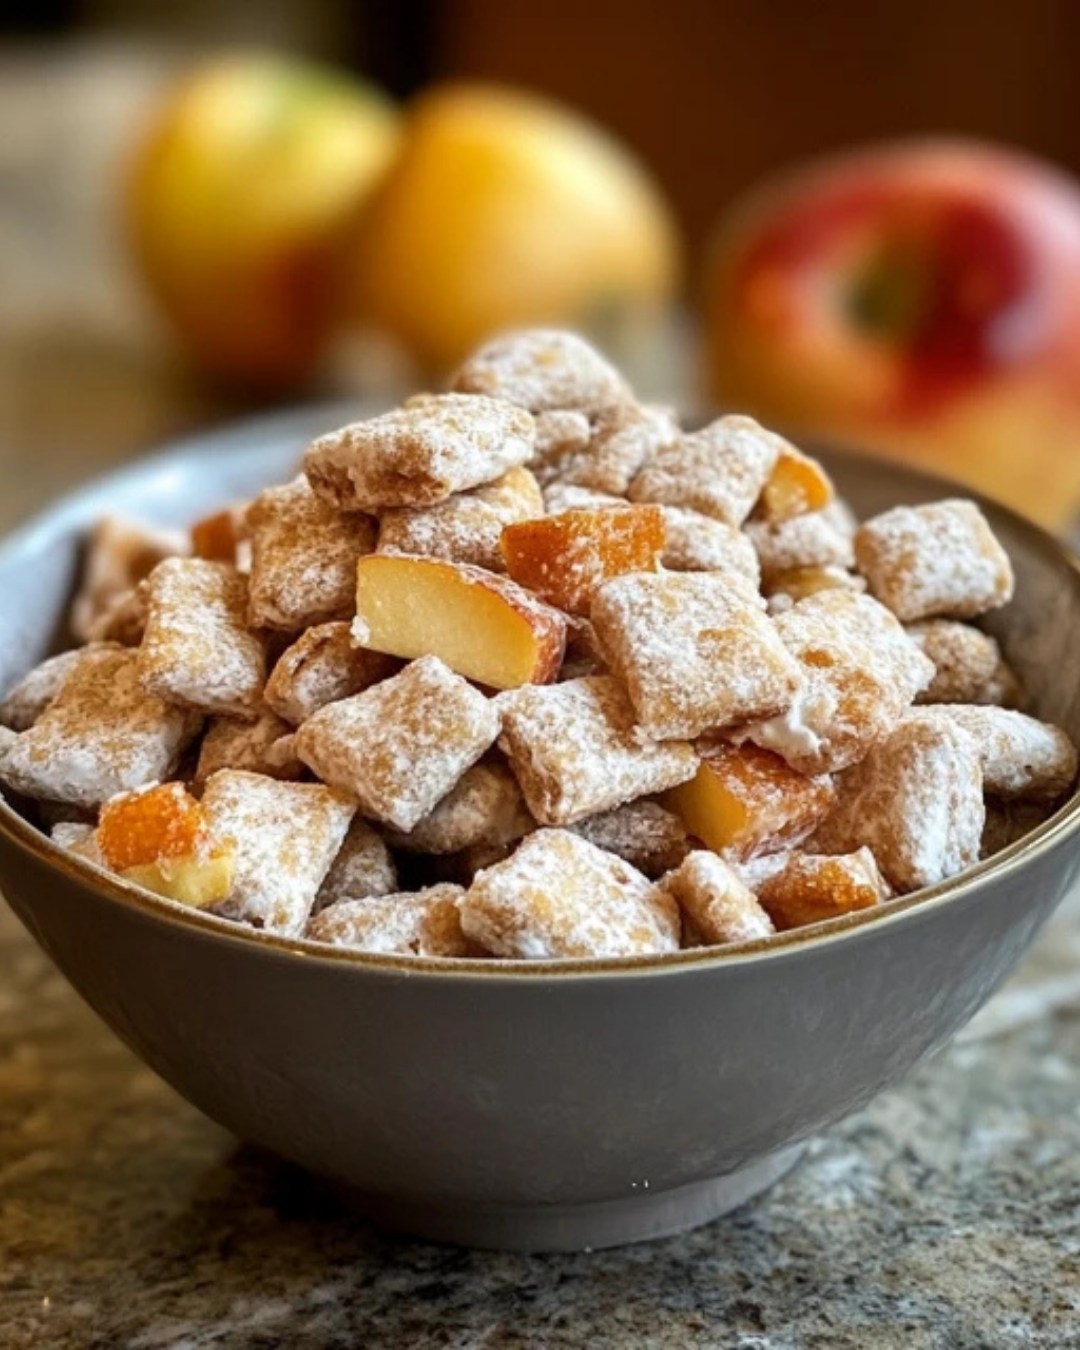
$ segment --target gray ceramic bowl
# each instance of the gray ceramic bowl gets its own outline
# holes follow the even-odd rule
[[[658,1236],[717,1216],[765,1187],[796,1161],[802,1142],[895,1082],[964,1024],[1008,974],[1069,886],[1080,862],[1080,801],[1075,797],[1031,835],[962,877],[864,914],[738,948],[553,968],[472,962],[420,962],[351,953],[243,932],[80,867],[5,805],[0,805],[0,883],[15,912],[84,998],[141,1058],[197,1107],[232,1131],[352,1188],[366,1214],[416,1234],[471,1244],[538,1250],[599,1246]],[[307,438],[346,419],[340,406],[264,421],[189,442],[68,498],[0,549],[0,687],[48,651],[72,584],[83,527],[108,508],[176,524],[288,474]],[[992,625],[1044,714],[1080,737],[1080,572],[1059,544],[1004,510],[987,507],[1019,573],[1017,599]],[[837,456],[829,461],[843,490],[863,513],[945,495],[951,487],[901,469]]]

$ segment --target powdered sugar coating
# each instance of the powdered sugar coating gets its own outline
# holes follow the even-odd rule
[[[1061,797],[1072,785],[1077,775],[1077,751],[1068,735],[1061,728],[1016,711],[981,705],[951,704],[919,710],[913,716],[937,723],[944,719],[955,724],[971,735],[978,749],[986,792],[1000,798],[1051,801]]]
[[[762,905],[780,931],[830,919],[843,914],[877,905],[890,897],[890,888],[880,872],[870,848],[862,847],[852,853],[841,855],[815,855],[796,850],[789,855],[783,867],[762,882],[758,893]]]
[[[1003,605],[1013,596],[1014,580],[1010,559],[993,534],[980,509],[971,501],[951,499],[927,505],[895,507],[863,523],[856,532],[854,543],[858,569],[867,579],[871,592],[906,622],[932,617],[970,618]]]
[[[762,583],[768,602],[768,612],[773,615],[785,612],[798,602],[823,591],[840,590],[858,593],[866,592],[866,584],[863,578],[839,567],[826,565],[801,568],[772,574],[767,582]]]
[[[404,407],[363,422],[352,423],[311,443],[304,456],[304,470],[316,494],[340,510],[378,512],[386,508],[431,505],[456,493],[496,479],[515,466],[530,461],[536,434],[531,414],[507,401],[463,394],[426,395],[409,401]]]
[[[689,853],[679,867],[663,878],[662,885],[689,918],[703,945],[727,944],[766,937],[774,931],[774,925],[754,894],[743,882],[733,867],[717,855],[701,849]]]
[[[375,547],[376,522],[359,512],[341,513],[316,496],[302,475],[288,484],[264,490],[251,504],[246,519],[251,545],[251,567],[249,587],[250,624],[294,632],[322,622],[350,617],[353,611],[356,561]]]
[[[655,801],[642,799],[627,802],[609,811],[585,818],[569,828],[591,843],[622,858],[652,880],[680,865],[690,847],[686,829],[678,817]]]
[[[400,673],[363,692],[323,707],[302,725],[297,735],[298,755],[321,780],[356,796],[363,814],[404,832],[413,829],[455,785],[462,775],[490,747],[499,731],[499,717],[494,704],[437,658],[429,655],[413,662]]]
[[[575,410],[561,409],[535,413],[536,443],[531,467],[540,485],[554,484],[559,478],[562,466],[587,449],[592,436],[592,426],[586,414]]]
[[[97,831],[93,825],[82,822],[57,822],[50,831],[50,837],[54,843],[79,857],[100,867],[105,867],[97,839]]]
[[[674,571],[728,571],[745,578],[755,590],[760,585],[760,570],[756,552],[747,535],[736,527],[689,509],[664,505],[665,542],[662,560],[664,567]]]
[[[31,728],[21,734],[0,763],[0,775],[14,789],[30,797],[96,807],[113,796],[169,777],[185,746],[198,730],[200,718],[145,691],[138,674],[136,653],[128,649],[103,645],[79,663],[66,679],[57,695]]]
[[[411,893],[388,894],[364,899],[344,899],[320,911],[309,923],[305,935],[309,940],[376,953],[432,957],[466,957],[484,954],[462,933],[460,905],[465,892],[461,886],[443,883]]]
[[[438,558],[477,566],[498,572],[504,569],[499,543],[504,526],[545,515],[545,507],[538,484],[528,469],[517,466],[493,482],[425,508],[400,508],[384,512],[380,520],[378,547],[379,552],[398,552]]]
[[[360,692],[400,670],[400,661],[388,655],[353,646],[349,622],[337,621],[310,627],[280,656],[267,681],[264,693],[266,704],[287,722],[297,726],[327,704]]]
[[[633,501],[654,502],[687,508],[736,526],[741,525],[753,508],[785,442],[747,416],[726,416],[659,449],[631,483],[627,496]]]
[[[575,509],[627,508],[629,504],[624,498],[601,492],[574,484],[561,482],[554,482],[544,488],[544,498],[547,514],[556,514]]]
[[[510,858],[478,873],[461,904],[463,931],[497,956],[529,960],[631,955],[676,951],[680,945],[678,909],[671,897],[621,859],[564,830],[542,829],[527,837]]]
[[[95,659],[95,654],[103,649],[101,645],[93,645],[72,649],[47,658],[29,671],[10,689],[0,704],[0,724],[20,733],[30,728],[54,700],[69,676],[85,659]]]
[[[756,551],[764,578],[768,580],[776,574],[802,568],[832,566],[845,569],[853,567],[855,562],[853,539],[856,526],[850,511],[842,501],[835,500],[823,509],[780,521],[749,520],[745,526],[746,534]]]
[[[549,686],[526,686],[498,697],[503,727],[500,745],[509,758],[529,808],[538,821],[547,825],[566,825],[613,808],[635,798],[663,790],[694,776],[698,761],[690,745],[676,742],[658,743],[640,740],[635,734],[634,713],[619,683],[609,676],[591,676]]]
[[[977,861],[984,821],[983,784],[978,746],[966,731],[944,718],[928,719],[922,713],[907,716],[889,738],[873,748],[861,762],[836,777],[837,803],[807,846],[825,854],[851,853],[864,845],[871,849],[883,875],[897,893],[906,893],[951,877]]]
[[[88,540],[79,591],[71,606],[71,626],[74,637],[83,642],[104,637],[103,626],[108,623],[118,603],[166,557],[185,555],[189,550],[188,541],[181,532],[157,528],[141,521],[110,514],[95,523]]]
[[[773,619],[781,639],[803,669],[803,686],[792,705],[783,713],[747,728],[744,734],[756,743],[781,755],[794,767],[809,775],[839,771],[851,765],[894,729],[920,689],[933,677],[933,664],[910,639],[894,615],[872,597],[838,589],[821,591],[797,603]]]
[[[274,932],[292,936],[302,933],[320,886],[344,838],[355,809],[355,802],[323,785],[280,782],[259,774],[225,769],[209,777],[202,800],[211,837],[221,846],[231,839],[234,849],[234,868],[229,898],[218,907],[219,914]]]
[[[313,912],[317,912],[342,900],[361,900],[371,897],[396,893],[399,888],[397,872],[393,859],[383,839],[361,816],[355,815],[345,837],[318,891]]]
[[[202,782],[220,769],[239,769],[282,779],[294,779],[303,776],[303,766],[291,751],[292,727],[269,710],[264,710],[253,720],[224,717],[211,719],[202,742],[195,777],[197,782]],[[282,754],[282,741],[291,741],[288,749]]]
[[[935,665],[935,676],[915,701],[926,704],[946,703],[1011,704],[1020,697],[1019,683],[1004,658],[995,638],[968,624],[944,619],[935,619],[909,625],[906,632]]]
[[[637,474],[664,448],[674,444],[682,434],[673,412],[668,408],[644,406],[626,401],[600,410],[593,418],[589,444],[577,453],[563,455],[554,471],[560,480],[604,493],[624,497]]]
[[[144,579],[128,590],[117,595],[88,626],[88,635],[92,641],[114,641],[126,646],[139,646],[144,635],[148,611],[148,582]]]
[[[534,824],[526,811],[518,783],[506,764],[496,761],[474,764],[461,778],[444,798],[408,833],[391,832],[387,838],[393,847],[404,851],[440,855],[454,853],[491,840],[508,841],[527,832]]]
[[[629,390],[618,371],[580,336],[563,330],[538,328],[504,332],[483,345],[464,362],[451,381],[452,390],[504,399],[534,413],[570,409],[590,414],[629,397]]]
[[[262,639],[248,628],[248,592],[246,579],[230,565],[191,558],[166,560],[156,567],[148,580],[148,615],[146,631],[137,655],[140,677],[147,691],[170,701],[205,712],[253,716],[258,712],[265,678],[265,648]]]
[[[789,706],[803,684],[800,668],[784,646],[758,595],[727,572],[662,574],[638,573],[615,578],[600,588],[592,607],[591,617],[600,649],[611,669],[626,685],[642,733],[660,739],[693,739],[709,731],[780,714]]]

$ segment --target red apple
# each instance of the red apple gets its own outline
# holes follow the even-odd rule
[[[1080,191],[1071,179],[1032,159],[1006,150],[966,143],[928,142],[866,151],[820,163],[773,183],[733,209],[717,230],[710,258],[705,295],[711,391],[721,402],[803,434],[840,440],[893,454],[970,483],[1052,526],[1064,524],[1080,506]]]

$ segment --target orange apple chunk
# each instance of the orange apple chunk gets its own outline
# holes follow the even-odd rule
[[[829,811],[835,794],[829,776],[810,777],[791,768],[779,755],[750,746],[737,747],[720,744],[698,747],[702,762],[695,777],[665,793],[664,804],[682,819],[689,832],[715,852],[739,859],[788,848],[807,836]]]
[[[353,640],[362,647],[408,659],[434,654],[459,675],[494,688],[507,689],[530,683],[549,683],[557,677],[566,645],[566,618],[508,578],[475,566],[404,554],[373,554],[360,559],[357,568],[357,614],[352,627]]]
[[[623,509],[606,508],[574,510],[506,526],[501,534],[501,549],[509,575],[561,610],[587,617],[595,590],[608,579],[628,572],[655,571],[665,543],[664,513],[659,506],[634,506]]]
[[[190,795],[181,783],[170,782],[111,799],[102,808],[96,841],[104,864],[119,875],[158,894],[201,909],[224,900],[230,891],[234,867],[233,848],[212,845],[205,814],[200,802]]]
[[[757,517],[771,522],[787,520],[825,507],[834,499],[834,487],[819,462],[786,444],[779,455],[770,477],[763,488],[757,507]]]

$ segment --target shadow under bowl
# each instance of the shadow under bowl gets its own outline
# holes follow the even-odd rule
[[[805,1139],[861,1106],[954,1034],[1007,976],[1072,882],[1080,862],[1080,802],[1075,796],[1031,835],[956,879],[865,913],[740,947],[558,967],[496,962],[414,961],[325,948],[247,931],[161,900],[81,865],[0,802],[0,885],[16,914],[77,990],[131,1050],[200,1110],[240,1136],[351,1188],[365,1215],[427,1238],[529,1251],[597,1247],[656,1237],[716,1217],[760,1191],[795,1161]],[[307,439],[348,419],[340,405],[280,416],[196,438],[79,491],[9,539],[0,551],[0,688],[47,653],[61,627],[86,525],[110,510],[177,525],[292,473]],[[1080,737],[1080,571],[1061,545],[1003,508],[983,503],[1018,572],[1016,599],[989,622],[1043,715]],[[824,456],[842,491],[862,514],[954,494],[954,486],[890,464],[835,452]]]

